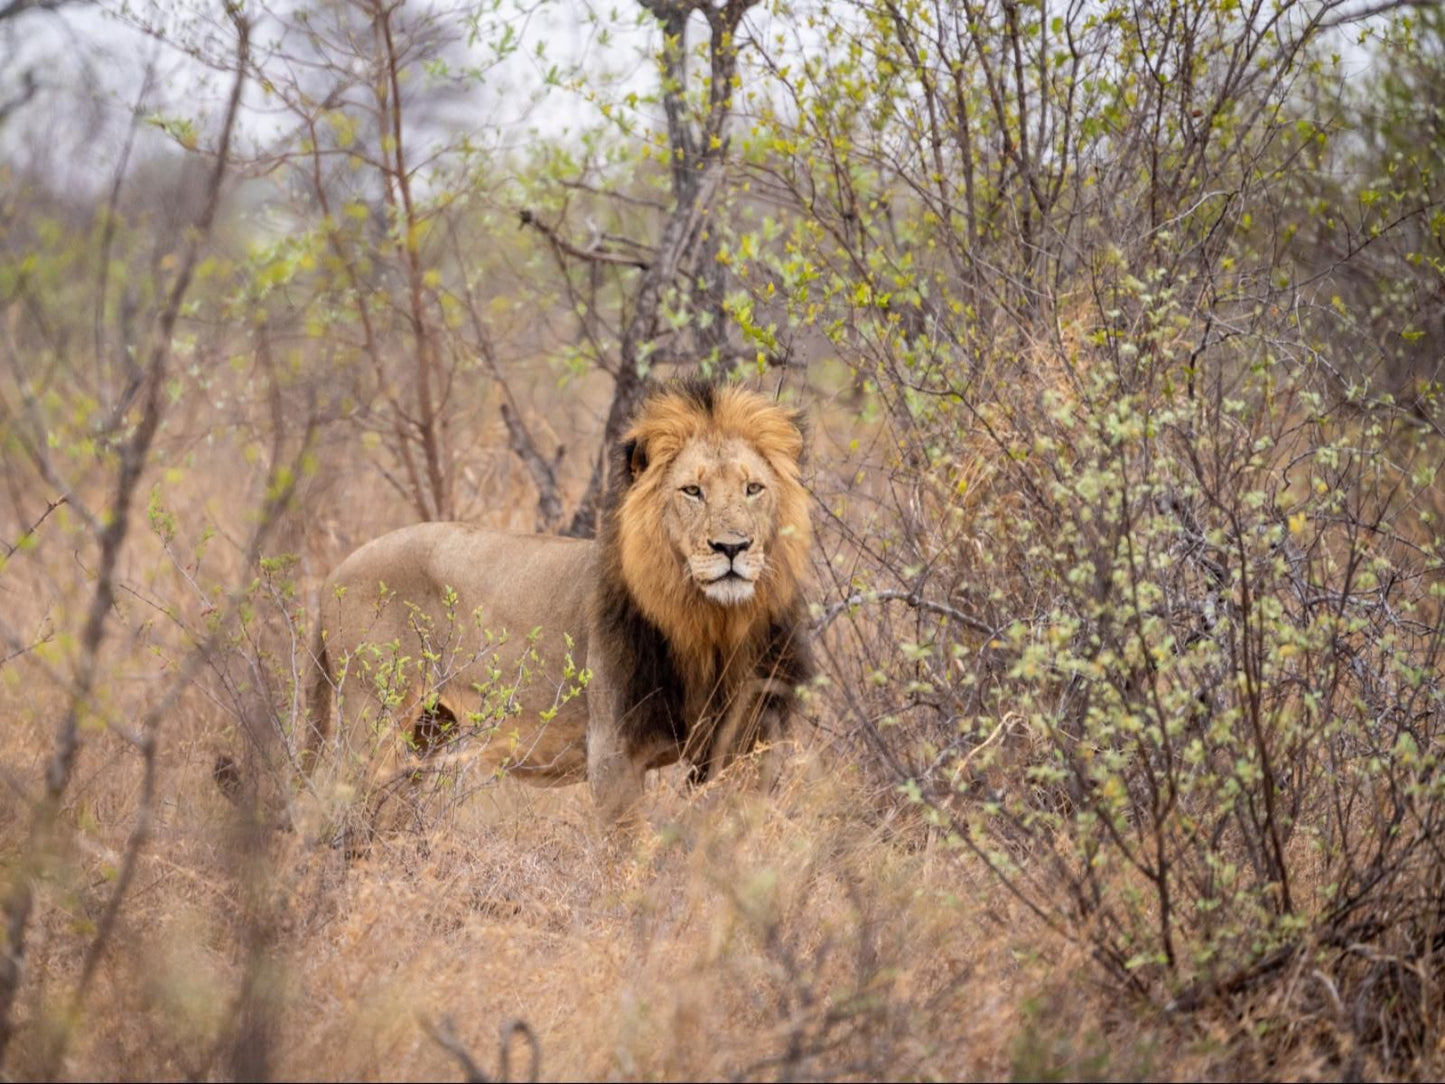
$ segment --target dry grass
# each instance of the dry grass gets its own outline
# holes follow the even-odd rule
[[[856,775],[807,731],[771,796],[729,779],[692,793],[674,771],[654,781],[645,826],[619,839],[598,832],[586,790],[538,791],[503,782],[431,821],[422,833],[383,839],[360,861],[300,833],[267,832],[261,861],[242,859],[235,815],[209,777],[216,751],[237,744],[248,697],[243,666],[208,668],[162,728],[158,822],[93,989],[77,1011],[70,995],[133,823],[141,773],[138,753],[105,728],[91,729],[37,903],[11,1067],[17,1076],[212,1077],[229,1071],[245,985],[259,981],[270,1070],[279,1077],[436,1079],[459,1071],[424,1027],[450,1017],[460,1040],[491,1072],[504,1023],[524,1019],[540,1039],[544,1078],[996,1077],[1008,1071],[1031,1030],[1025,996],[1074,973],[1061,947],[1044,948],[993,883],[914,822],[889,816]],[[167,555],[154,533],[138,528],[105,657],[98,718],[134,719],[164,687],[189,634],[204,623],[210,590],[241,578],[229,539],[242,536],[241,501],[219,499],[256,486],[233,447],[191,448],[192,467],[160,491],[180,527]],[[60,636],[4,669],[0,766],[10,784],[0,799],[0,847],[13,860],[28,821],[27,800],[50,748],[71,646]],[[62,510],[37,549],[16,557],[3,580],[12,628],[66,629],[85,600],[87,554],[65,549],[71,526]],[[352,486],[315,489],[313,521],[289,526],[302,558],[298,607],[344,544],[405,517],[383,497],[357,502]],[[64,1063],[47,1068],[51,1042],[70,1027]],[[191,554],[205,526],[217,532],[198,565]],[[528,1055],[518,1042],[512,1072],[525,1075]],[[263,656],[268,645],[250,643],[235,653]]]
[[[777,794],[765,797],[725,780],[704,794],[688,794],[668,778],[655,788],[647,826],[620,840],[599,835],[584,791],[537,792],[504,783],[422,836],[387,840],[359,862],[290,834],[272,837],[260,910],[276,932],[268,957],[274,1002],[273,1070],[281,1077],[446,1079],[457,1073],[449,1056],[427,1037],[422,1024],[451,1017],[460,1041],[489,1066],[505,1021],[525,1020],[540,1038],[545,1078],[994,1077],[1006,1072],[1028,1027],[1020,996],[1064,961],[1031,951],[1006,901],[917,831],[875,821],[861,795],[815,755],[796,756]],[[166,823],[146,860],[101,981],[78,1020],[64,1076],[152,1077],[213,1075],[230,1039],[256,882],[243,886],[229,854],[231,810],[211,791],[203,759],[177,747],[167,767]],[[86,805],[106,818],[79,830],[80,845],[55,865],[23,1002],[18,1074],[34,1074],[63,1006],[49,996],[66,992],[128,820],[120,799]]]
[[[816,697],[774,792],[765,795],[731,777],[696,793],[675,769],[653,780],[643,827],[617,838],[600,833],[584,787],[542,792],[503,781],[450,809],[433,809],[422,831],[381,838],[363,859],[300,832],[265,831],[256,854],[210,777],[216,752],[241,747],[261,665],[286,676],[287,616],[314,610],[315,584],[352,544],[408,519],[401,504],[324,457],[317,477],[271,552],[297,552],[296,598],[257,605],[254,638],[233,646],[187,690],[161,732],[159,820],[92,991],[77,1009],[71,994],[134,822],[142,763],[135,750],[102,725],[92,726],[40,888],[10,1068],[17,1077],[224,1078],[259,1054],[274,1077],[453,1079],[460,1068],[427,1031],[445,1021],[488,1073],[496,1071],[502,1028],[522,1019],[540,1040],[543,1079],[811,1079],[1107,1078],[1320,1077],[1349,1059],[1346,1039],[1314,1029],[1279,1044],[1260,1027],[1289,1012],[1267,1002],[1311,987],[1307,972],[1223,1012],[1158,1017],[1101,985],[1085,949],[1051,934],[974,859],[891,798],[857,755],[826,695]],[[134,536],[104,660],[97,719],[134,720],[159,694],[219,589],[243,580],[235,542],[246,532],[244,495],[260,485],[235,444],[175,434],[160,461],[190,460],[184,474],[161,480],[161,499],[179,526],[168,553],[142,521]],[[28,803],[52,744],[71,647],[61,635],[0,671],[1,857],[11,865],[29,822]],[[0,582],[12,629],[72,629],[87,592],[88,552],[67,545],[72,528],[62,508],[35,549],[15,556]],[[529,496],[516,484],[491,518],[514,526]],[[515,1041],[511,1073],[525,1077],[530,1055]],[[48,1051],[68,1027],[65,1060],[52,1066]],[[193,553],[206,528],[216,532],[199,563]],[[866,609],[851,620],[882,620]]]

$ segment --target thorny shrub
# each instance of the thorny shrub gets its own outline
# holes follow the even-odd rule
[[[1296,171],[1304,163],[1355,164],[1369,146],[1329,144],[1341,115],[1293,93],[1295,80],[1340,85],[1316,32],[1331,10],[1284,4],[1267,32],[1247,14],[1202,2],[1142,35],[1080,9],[1058,16],[1003,3],[927,18],[858,11],[860,31],[899,72],[898,94],[847,104],[865,62],[852,51],[792,82],[801,103],[793,131],[826,138],[827,178],[806,159],[758,168],[766,182],[808,199],[813,229],[790,236],[786,251],[823,283],[831,337],[860,356],[858,379],[882,401],[880,449],[819,480],[830,595],[818,617],[830,661],[829,724],[954,847],[983,859],[1015,898],[1062,938],[1088,947],[1110,983],[1159,1008],[1241,1016],[1263,990],[1263,1030],[1234,1030],[1229,1049],[1275,1063],[1290,1050],[1356,1072],[1411,1074],[1438,1057],[1445,944],[1442,635],[1438,476],[1443,452],[1428,372],[1400,402],[1372,374],[1398,374],[1398,351],[1383,342],[1378,365],[1351,338],[1327,339],[1334,272],[1386,237],[1429,279],[1441,227],[1418,171],[1399,181],[1389,208],[1341,197],[1317,229],[1342,247],[1323,273],[1295,248],[1289,220],[1311,187]],[[1354,282],[1353,305],[1388,324],[1390,285]],[[811,305],[806,288],[783,295],[790,313]],[[1410,160],[1428,176],[1429,147]]]

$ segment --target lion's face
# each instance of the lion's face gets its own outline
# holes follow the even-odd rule
[[[750,601],[765,570],[777,519],[776,477],[764,458],[739,438],[714,439],[698,438],[687,444],[673,461],[665,479],[663,526],[676,554],[681,558],[682,572],[713,603],[728,607]]]
[[[621,444],[616,483],[622,492],[610,519],[610,540],[604,539],[605,561],[615,564],[621,582],[641,612],[666,635],[679,656],[690,659],[703,671],[713,666],[722,645],[730,651],[749,638],[766,636],[772,623],[783,618],[795,604],[806,569],[810,532],[807,494],[799,479],[804,440],[797,413],[741,386],[699,386],[664,390],[647,399]]]

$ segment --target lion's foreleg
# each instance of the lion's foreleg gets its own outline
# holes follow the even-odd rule
[[[765,792],[771,792],[781,777],[786,745],[783,740],[787,733],[790,708],[785,702],[769,699],[764,702],[760,710],[757,741],[763,748],[759,763],[758,786]]]
[[[761,678],[745,683],[737,690],[721,723],[708,736],[702,747],[692,758],[706,764],[706,778],[713,778],[737,760],[747,756],[760,745],[771,747],[784,736],[793,690],[785,683],[773,678]],[[776,757],[768,755],[763,758],[763,786],[768,788],[777,774]]]
[[[645,769],[629,752],[613,719],[598,719],[594,716],[587,729],[587,777],[592,794],[602,820],[610,826],[629,818],[643,794]]]

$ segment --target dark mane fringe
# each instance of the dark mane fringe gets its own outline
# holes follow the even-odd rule
[[[666,637],[641,611],[624,582],[614,554],[607,549],[604,532],[600,582],[594,604],[597,608],[594,629],[602,641],[597,645],[606,657],[607,671],[620,692],[619,725],[632,749],[657,739],[668,739],[680,745],[687,739],[686,692],[683,676],[674,662]]]
[[[806,633],[806,616],[804,607],[800,601],[778,620],[770,624],[762,651],[753,664],[748,677],[768,679],[786,688],[787,692],[767,691],[752,708],[750,725],[755,724],[764,711],[776,712],[781,730],[786,733],[797,700],[792,690],[811,681],[817,671],[810,640]],[[718,728],[714,725],[706,740],[689,758],[693,766],[689,779],[695,783],[705,783],[719,762],[719,755],[749,751],[758,738],[755,733],[745,749],[717,749]]]
[[[674,663],[665,635],[642,613],[625,581],[619,557],[619,513],[625,494],[633,482],[632,461],[635,441],[618,442],[611,450],[608,482],[599,531],[599,581],[594,628],[603,641],[597,646],[605,653],[609,673],[621,692],[619,725],[633,747],[653,738],[665,737],[682,744],[687,737],[684,679]]]

